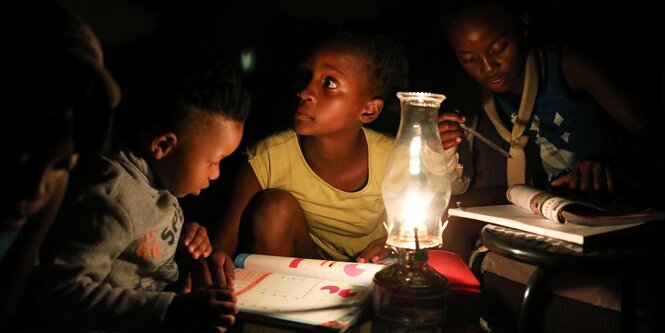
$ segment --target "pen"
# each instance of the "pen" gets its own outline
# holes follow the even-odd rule
[[[467,126],[463,123],[459,123],[460,127],[467,131],[479,139],[504,156],[508,158],[512,158],[512,157],[508,152],[497,145],[485,137],[475,130],[472,129]]]

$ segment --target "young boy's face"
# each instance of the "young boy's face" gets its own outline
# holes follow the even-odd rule
[[[300,101],[295,118],[294,130],[301,135],[321,135],[340,132],[350,129],[356,130],[363,124],[360,120],[361,114],[365,111],[372,96],[369,85],[369,75],[366,62],[366,56],[360,52],[337,46],[329,46],[315,52],[305,65],[305,69],[311,77],[304,88],[299,93]]]
[[[190,123],[185,126],[183,131],[177,135],[175,144],[169,152],[155,161],[153,171],[163,187],[177,197],[183,197],[189,194],[198,195],[201,191],[209,186],[209,181],[217,179],[220,173],[219,166],[220,161],[231,154],[238,146],[241,140],[243,132],[243,122],[233,120],[222,115],[207,113],[194,109],[186,121]]]

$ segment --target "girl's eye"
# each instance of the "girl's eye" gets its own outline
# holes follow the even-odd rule
[[[459,58],[461,63],[470,63],[476,60],[478,58],[474,56],[470,56],[466,55],[468,56],[460,56]]]
[[[338,84],[334,81],[335,80],[329,77],[326,77],[324,80],[324,87],[331,89],[334,89],[338,87]]]

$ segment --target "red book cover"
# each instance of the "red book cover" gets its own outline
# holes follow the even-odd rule
[[[480,301],[481,288],[479,282],[466,263],[458,256],[451,252],[440,250],[428,250],[428,264],[440,274],[447,278],[449,286],[447,313],[445,326],[448,328],[454,328],[456,332],[478,332],[479,325]]]
[[[428,250],[428,264],[435,270],[448,279],[450,291],[474,293],[480,294],[480,284],[466,263],[458,256],[451,252],[440,250]]]

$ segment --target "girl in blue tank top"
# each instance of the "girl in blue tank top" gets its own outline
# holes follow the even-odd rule
[[[561,71],[561,55],[562,45],[555,44],[544,47],[545,75],[536,99],[533,112],[534,116],[531,127],[536,133],[536,142],[540,148],[540,154],[544,168],[551,180],[563,175],[576,161],[587,160],[604,152],[615,145],[625,133],[619,129],[613,121],[607,117],[600,105],[589,95],[574,96],[567,85]],[[521,96],[508,92],[503,93],[495,93],[494,97],[501,116],[507,124],[516,118],[521,100]]]
[[[602,68],[587,57],[566,46],[556,44],[538,47],[534,47],[527,42],[528,30],[528,17],[523,13],[518,13],[500,0],[481,0],[449,10],[445,23],[446,36],[464,70],[483,87],[498,115],[494,128],[502,126],[510,132],[520,111],[520,104],[529,105],[524,83],[536,87],[530,112],[528,130],[535,131],[535,143],[539,146],[542,163],[552,186],[567,186],[571,189],[606,191],[613,189],[614,184],[609,167],[595,158],[613,147],[624,134],[636,134],[647,125],[646,117],[633,100],[613,82]],[[535,64],[530,71],[526,70],[527,64]]]

